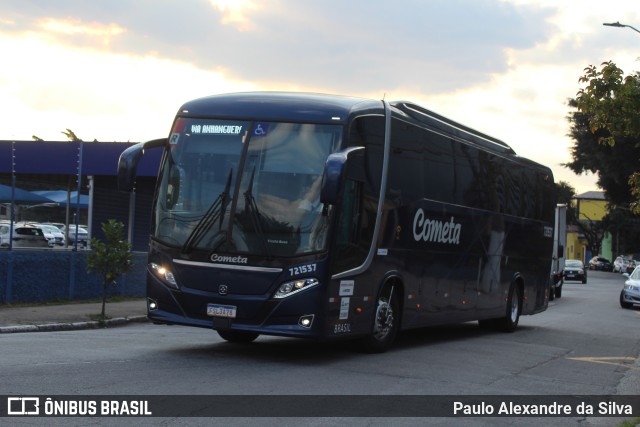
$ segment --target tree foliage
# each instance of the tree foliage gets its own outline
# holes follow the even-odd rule
[[[79,142],[82,141],[72,130],[67,128],[66,131],[62,131],[61,133],[62,133],[67,137],[69,141],[75,142]]]
[[[592,132],[603,130],[609,131],[609,135],[601,138],[601,142],[611,145],[616,144],[616,138],[627,137],[635,138],[640,137],[640,73],[636,72],[625,77],[623,71],[610,61],[602,64],[599,70],[594,66],[590,66],[585,69],[585,74],[578,80],[582,83],[586,83],[586,87],[579,91],[576,98],[578,109],[589,116],[589,122]]]
[[[601,221],[591,221],[587,219],[573,222],[578,228],[587,241],[587,245],[594,255],[599,253],[602,238],[606,230],[615,236],[616,252],[623,253],[631,253],[640,249],[640,224],[629,208],[634,206],[638,198],[634,196],[635,187],[631,177],[640,170],[640,137],[620,134],[613,137],[609,128],[595,126],[594,112],[580,110],[578,101],[572,98],[568,105],[573,109],[567,117],[570,124],[569,136],[573,139],[573,145],[570,150],[571,161],[564,165],[579,174],[586,172],[597,174],[597,185],[604,190],[609,206],[609,214]]]
[[[628,137],[617,137],[618,143],[613,145],[599,142],[611,136],[607,129],[600,129],[593,132],[590,126],[590,116],[576,109],[567,118],[570,123],[570,130],[569,135],[574,142],[570,150],[571,161],[563,165],[568,167],[577,174],[588,172],[597,174],[597,185],[604,190],[606,197],[612,204],[628,206],[633,200],[630,176],[639,169],[640,148],[638,144],[640,139]],[[577,100],[569,100],[569,107],[577,108]]]
[[[574,199],[575,195],[575,188],[568,183],[564,181],[560,181],[555,184],[556,191],[556,195],[557,203],[562,204],[570,204],[573,199]]]
[[[640,73],[636,72],[627,76],[612,61],[601,64],[600,70],[594,66],[588,66],[579,81],[587,85],[579,91],[573,105],[580,113],[572,115],[577,128],[572,127],[572,136],[577,142],[572,153],[573,161],[567,165],[578,173],[587,170],[599,173],[599,184],[606,192],[609,200],[617,204],[625,198],[615,192],[625,191],[629,196],[628,201],[636,212],[640,212],[640,168],[637,163],[640,158]],[[592,135],[584,134],[587,128]]]
[[[130,243],[124,240],[124,223],[111,219],[107,222],[101,224],[101,228],[104,234],[105,238],[104,242],[94,238],[91,239],[92,252],[87,257],[87,272],[92,273],[98,273],[102,279],[103,293],[102,310],[101,315],[104,320],[105,316],[105,310],[107,290],[108,286],[116,284],[119,277],[131,269],[132,265],[132,260],[131,247]]]

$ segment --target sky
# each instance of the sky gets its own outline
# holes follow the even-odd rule
[[[640,9],[633,0],[393,0],[0,0],[0,140],[31,140],[33,135],[46,140],[67,140],[61,132],[68,128],[84,140],[140,142],[167,136],[175,113],[185,101],[214,94],[253,90],[319,92],[378,99],[411,101],[508,143],[518,154],[551,167],[556,181],[566,181],[579,193],[598,189],[593,174],[577,176],[561,165],[571,160],[567,102],[583,86],[578,80],[587,66],[612,60],[627,74],[640,70],[640,34],[629,28],[604,27],[603,23],[617,21],[640,29]]]

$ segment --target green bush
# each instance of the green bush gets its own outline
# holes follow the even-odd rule
[[[92,251],[87,257],[87,273],[98,273],[102,279],[103,292],[101,317],[105,319],[105,309],[107,294],[107,288],[111,285],[116,285],[118,278],[131,269],[132,264],[131,244],[124,240],[124,223],[111,219],[107,222],[101,224],[101,228],[104,234],[105,238],[104,242],[95,238],[91,238],[91,247]]]

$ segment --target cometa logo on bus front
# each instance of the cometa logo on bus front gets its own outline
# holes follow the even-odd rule
[[[213,253],[210,258],[212,262],[228,263],[247,264],[249,260],[245,257],[239,256],[224,256],[217,254]]]
[[[455,222],[455,219],[452,215],[449,222],[445,222],[437,220],[432,220],[425,217],[424,211],[420,208],[416,212],[413,223],[413,233],[415,241],[422,241],[458,245],[460,242],[460,236],[462,225]]]

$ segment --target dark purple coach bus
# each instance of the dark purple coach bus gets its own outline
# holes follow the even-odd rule
[[[215,329],[225,341],[250,342],[261,334],[296,337],[358,339],[366,351],[386,351],[400,329],[478,320],[480,325],[513,332],[521,316],[541,312],[548,306],[555,202],[553,177],[550,169],[516,155],[508,145],[409,102],[393,102],[314,94],[282,93],[240,93],[207,97],[188,102],[179,110],[168,138],[137,144],[121,154],[118,174],[120,190],[133,191],[137,163],[146,148],[158,147],[164,150],[154,202],[147,277],[148,317],[156,323],[188,325]]]

